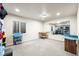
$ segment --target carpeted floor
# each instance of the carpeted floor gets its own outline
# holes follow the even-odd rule
[[[47,39],[43,40],[44,39],[36,39],[38,40],[27,41],[21,44],[14,46],[12,46],[13,51],[13,55],[16,56],[74,56],[74,55],[68,52],[64,51],[64,42],[59,41],[55,40],[51,40]]]

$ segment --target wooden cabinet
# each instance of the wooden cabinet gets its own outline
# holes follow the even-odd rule
[[[76,40],[73,40],[65,39],[64,44],[65,42],[65,51],[75,54],[77,54],[77,49]]]

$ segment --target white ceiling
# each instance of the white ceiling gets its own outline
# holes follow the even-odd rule
[[[31,18],[38,20],[42,20],[43,21],[41,17],[40,18],[40,14],[44,11],[46,11],[50,16],[44,19],[44,21],[49,20],[53,20],[53,19],[62,17],[76,15],[77,13],[77,4],[71,3],[67,4],[69,3],[62,3],[64,4],[60,3],[61,4],[57,3],[4,3],[3,5],[7,11],[9,13],[10,13],[21,16]],[[20,9],[20,12],[16,12],[15,10],[16,8]],[[56,16],[57,11],[58,12],[60,12],[60,16]]]

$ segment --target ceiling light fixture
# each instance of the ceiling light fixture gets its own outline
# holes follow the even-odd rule
[[[59,12],[55,14],[58,16],[61,14]]]
[[[20,12],[20,11],[17,7],[15,10],[16,12]]]
[[[39,16],[45,18],[49,16],[50,15],[45,12],[41,12],[43,13]]]

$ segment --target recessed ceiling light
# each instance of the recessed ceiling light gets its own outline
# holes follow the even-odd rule
[[[58,16],[61,14],[59,12],[55,14]]]
[[[16,12],[20,12],[20,11],[17,7],[15,10]]]

